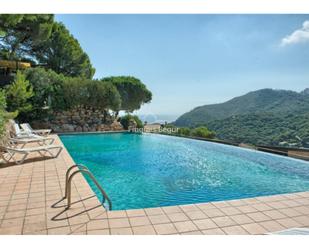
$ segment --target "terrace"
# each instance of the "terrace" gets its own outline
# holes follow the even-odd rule
[[[74,162],[65,148],[57,158],[42,160],[31,159],[20,165],[1,165],[0,170],[0,234],[131,234],[203,234],[207,235],[216,234],[265,234],[297,227],[309,227],[309,192],[303,192],[245,199],[175,206],[128,210],[106,211],[82,175],[78,175],[73,181],[74,185],[72,189],[73,203],[69,210],[65,210],[66,201],[59,202],[64,195],[65,172]],[[57,135],[53,135],[56,144],[63,145]]]

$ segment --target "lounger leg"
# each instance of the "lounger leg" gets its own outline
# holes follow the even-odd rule
[[[45,157],[47,151],[46,150],[42,150],[46,153],[42,153],[41,151],[36,151],[41,155],[39,156]]]
[[[50,142],[49,145],[52,145],[53,144],[55,139],[54,138],[50,138]]]
[[[61,152],[63,148],[61,147],[59,147],[58,152],[55,154],[52,153],[51,150],[46,150],[47,153],[53,158],[54,158],[58,157]],[[57,149],[56,147],[55,149]]]
[[[9,162],[9,161],[4,154],[6,153],[1,153],[1,157],[5,162]]]
[[[12,152],[12,154],[9,150],[7,153],[8,153],[9,157],[8,159],[4,159],[8,162],[13,158],[14,162],[16,160],[14,158],[15,152]]]
[[[12,153],[8,151],[9,157],[8,159],[4,157],[3,157],[6,162],[9,162],[12,158],[13,160],[16,164],[22,164],[24,162],[28,155],[28,153],[21,153],[23,154],[22,158],[18,160],[14,157],[16,153],[14,152],[12,152]]]
[[[63,148],[61,147],[60,147],[55,157],[55,158],[58,157],[61,152]]]
[[[13,158],[16,164],[22,164],[25,160],[27,158],[28,154],[24,154],[22,158],[19,160],[15,160],[17,159]]]

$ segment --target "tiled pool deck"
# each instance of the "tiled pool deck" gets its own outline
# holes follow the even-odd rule
[[[255,198],[201,204],[119,211],[106,212],[82,175],[76,176],[72,190],[73,202],[71,209],[66,211],[64,205],[66,201],[58,202],[63,196],[65,172],[74,163],[65,148],[57,159],[31,160],[21,165],[0,166],[0,234],[143,234],[264,234],[295,227],[309,227],[309,192],[304,192]],[[60,139],[55,135],[57,144],[61,144]]]

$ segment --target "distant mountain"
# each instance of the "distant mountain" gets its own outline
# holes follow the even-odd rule
[[[286,90],[263,89],[251,92],[239,97],[234,98],[226,102],[219,104],[206,105],[198,107],[180,116],[174,123],[177,126],[187,126],[192,127],[205,124],[217,120],[222,120],[230,117],[249,114],[268,113],[278,114],[297,113],[304,113],[309,111],[309,87],[300,93],[292,91]]]
[[[139,117],[144,123],[145,121],[150,124],[151,123],[159,123],[164,124],[165,122],[170,123],[175,121],[179,115],[175,115],[159,114],[138,114]]]
[[[299,93],[292,91],[282,90],[264,89],[252,92],[239,97],[234,98],[224,103],[220,104],[207,105],[195,108],[191,111],[180,116],[174,123],[176,126],[183,127],[189,126],[190,127],[205,125],[216,133],[217,138],[238,143],[247,143],[257,145],[273,145],[280,146],[309,147],[309,88],[308,88]]]
[[[304,89],[301,93],[301,94],[305,95],[309,95],[309,88]]]

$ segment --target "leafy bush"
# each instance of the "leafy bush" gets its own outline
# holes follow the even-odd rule
[[[17,116],[17,112],[9,113],[6,110],[7,105],[6,104],[6,95],[4,90],[2,89],[0,89],[0,138],[1,140],[5,132],[5,126],[8,120],[16,117]]]
[[[5,92],[2,90],[0,90],[0,138],[3,135],[5,123],[6,123],[6,113],[5,108],[6,110],[6,105]]]
[[[41,119],[46,117],[50,115],[53,110],[63,110],[64,108],[63,97],[62,99],[63,94],[62,91],[64,82],[66,79],[62,74],[58,74],[51,70],[46,70],[42,68],[30,68],[25,71],[26,78],[30,81],[31,85],[32,85],[34,94],[30,101],[33,107],[33,109],[29,118],[34,119]]]
[[[130,121],[133,120],[136,122],[137,126],[137,128],[143,128],[143,123],[139,118],[138,116],[134,115],[127,114],[124,116],[120,117],[120,122],[124,128],[125,129],[127,130],[129,126]]]
[[[79,106],[83,106],[101,110],[111,110],[118,111],[121,101],[120,95],[115,86],[107,82],[103,82],[95,80],[89,80],[81,78],[67,78],[64,82],[62,92],[63,90],[63,96],[62,96],[65,109],[70,109],[75,108]]]
[[[50,116],[55,111],[59,111],[68,110],[82,106],[106,111],[107,110],[111,110],[118,111],[121,103],[121,98],[119,93],[116,88],[112,83],[82,78],[76,78],[66,77],[62,74],[58,74],[51,70],[46,70],[42,68],[35,68],[26,70],[27,79],[31,82],[35,95],[30,99],[33,106],[33,119],[41,119]]]
[[[191,131],[190,128],[184,127],[183,128],[179,128],[177,133],[180,135],[189,136]]]
[[[18,111],[18,114],[21,119],[26,114],[32,110],[32,105],[29,100],[33,95],[33,90],[32,86],[28,80],[26,80],[26,78],[24,74],[19,71],[18,71],[16,75],[15,80],[12,84],[7,86],[6,91],[6,95],[7,107],[8,111]]]
[[[198,127],[192,130],[191,135],[196,137],[207,138],[213,138],[215,137],[215,133],[211,131],[206,127],[204,126],[200,126],[202,127]]]

